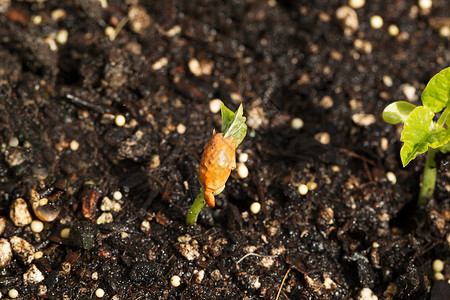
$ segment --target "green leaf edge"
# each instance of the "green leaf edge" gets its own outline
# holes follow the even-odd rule
[[[242,142],[246,135],[247,131],[247,126],[245,123],[246,119],[243,115],[243,107],[241,103],[240,105],[235,113],[226,107],[222,101],[221,103],[222,128],[222,130],[225,138],[229,136],[233,136],[237,141],[237,146]]]
[[[406,119],[408,118],[410,114],[416,107],[415,105],[409,102],[403,101],[397,101],[390,104],[383,110],[382,117],[385,122],[395,125],[401,123],[405,123]]]
[[[450,67],[449,67],[442,70],[431,78],[427,85],[422,93],[421,98],[423,105],[429,108],[435,113],[441,111],[445,107],[449,105],[450,101]]]

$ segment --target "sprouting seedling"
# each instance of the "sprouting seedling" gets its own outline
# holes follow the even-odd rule
[[[243,115],[242,103],[234,114],[231,110],[229,110],[222,102],[221,106],[222,124],[222,133],[217,133],[213,129],[213,136],[205,147],[201,160],[199,172],[199,180],[202,185],[201,191],[189,211],[186,220],[186,224],[189,225],[196,223],[199,214],[206,202],[212,207],[216,206],[214,196],[218,195],[224,190],[226,182],[232,170],[236,168],[236,160],[235,149],[241,143],[245,136],[247,131],[246,119]]]
[[[437,173],[436,169],[435,154],[439,151],[447,154],[450,150],[450,110],[449,106],[450,98],[450,68],[446,68],[431,78],[421,96],[423,106],[416,106],[408,102],[403,101],[399,101],[392,103],[385,108],[383,112],[383,118],[387,123],[394,124],[404,123],[404,127],[400,139],[404,143],[400,152],[401,160],[404,167],[419,154],[428,151],[427,159],[422,178],[422,185],[419,193],[418,202],[419,205],[425,204],[427,198],[433,195],[435,186]],[[435,121],[435,114],[441,112],[440,117]]]

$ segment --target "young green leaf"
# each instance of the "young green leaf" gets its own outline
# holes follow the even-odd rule
[[[421,106],[415,108],[411,113],[405,122],[403,131],[401,136],[401,140],[404,144],[400,153],[403,166],[405,166],[419,154],[426,152],[428,147],[437,148],[447,143],[450,139],[450,131],[438,126],[433,120],[434,114],[432,110],[426,107]]]
[[[394,124],[404,123],[410,114],[416,107],[416,106],[408,102],[404,101],[399,101],[392,103],[386,107],[383,111],[382,116],[385,122],[396,125]]]
[[[446,68],[441,71],[437,74],[431,78],[423,92],[421,96],[422,101],[424,106],[428,107],[431,111],[435,113],[441,111],[444,107],[449,106],[450,102],[450,68]]]
[[[224,138],[229,136],[233,136],[237,141],[237,146],[241,143],[245,136],[247,131],[247,126],[245,123],[246,119],[243,115],[243,110],[242,103],[239,107],[238,110],[234,113],[230,110],[222,103],[221,105],[222,125],[222,131],[224,134]]]

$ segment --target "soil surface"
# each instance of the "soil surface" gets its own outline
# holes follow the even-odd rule
[[[264,0],[242,1],[99,1],[93,0],[49,1],[1,1],[0,6],[0,238],[1,244],[0,291],[6,299],[11,289],[17,289],[19,299],[94,299],[101,288],[108,299],[377,299],[443,299],[449,295],[450,258],[449,254],[450,176],[448,157],[437,155],[437,182],[435,195],[424,208],[415,206],[424,158],[423,154],[404,169],[399,158],[401,126],[386,125],[380,115],[385,106],[395,100],[407,100],[420,105],[420,94],[431,76],[450,64],[449,40],[445,25],[450,27],[450,7],[445,0],[435,0],[431,9],[423,9],[413,0],[369,1],[361,8],[338,10],[348,1],[286,1]],[[185,215],[199,191],[198,170],[201,154],[214,129],[221,130],[220,114],[210,111],[210,101],[219,97],[232,111],[242,102],[249,129],[247,136],[237,151],[249,172],[245,179],[234,170],[223,193],[216,197],[216,208],[204,207],[196,226],[185,227]],[[29,224],[39,216],[47,220],[41,233],[32,231]],[[440,282],[431,265],[436,258],[445,261]],[[378,30],[370,24],[372,15],[382,16],[383,24]],[[305,125],[299,130],[290,126],[293,118],[301,118]],[[9,212],[21,204],[24,198],[28,208],[13,215]],[[258,215],[250,212],[253,201],[262,204]],[[304,196],[298,192],[302,183],[310,189]],[[60,235],[63,228],[70,228],[69,238]]]

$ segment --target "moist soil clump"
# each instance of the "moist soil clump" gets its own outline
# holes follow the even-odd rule
[[[351,8],[346,1],[80,1],[4,1],[0,6],[0,290],[4,298],[14,288],[22,299],[92,299],[100,288],[107,299],[370,299],[440,299],[449,294],[450,258],[449,254],[450,176],[448,156],[437,155],[437,190],[426,206],[415,207],[424,155],[403,169],[399,158],[401,127],[385,124],[380,116],[384,107],[397,99],[419,104],[421,91],[432,76],[450,64],[449,45],[450,7],[443,1],[433,1],[431,8],[420,7],[417,1],[367,1],[361,8]],[[210,112],[210,100],[218,98],[234,111],[242,102],[249,132],[236,154],[249,171],[244,179],[234,170],[223,193],[215,197],[216,208],[204,207],[196,226],[185,227],[185,217],[200,188],[198,170],[202,152],[214,129],[221,130],[220,114]],[[444,260],[444,268],[436,275],[431,266],[436,259]],[[370,23],[374,14],[382,17],[381,29]],[[250,213],[250,204],[260,202],[261,212]],[[303,127],[292,128],[291,121],[301,117]],[[182,278],[179,287],[170,283],[174,274]],[[300,185],[307,185],[306,193],[299,193]]]

